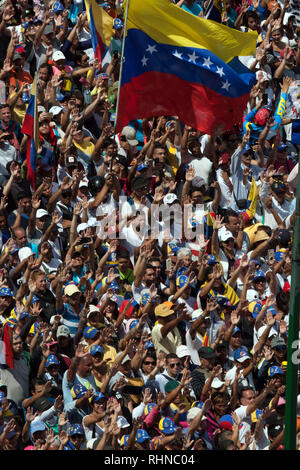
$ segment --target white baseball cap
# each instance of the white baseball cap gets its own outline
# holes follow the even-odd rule
[[[88,228],[88,224],[86,223],[82,223],[78,225],[77,228],[77,233],[81,233],[79,232],[86,230]]]
[[[64,54],[62,53],[64,52],[59,51],[55,51],[52,56],[53,61],[65,60],[66,58]]]
[[[64,112],[64,108],[60,106],[52,106],[49,111],[49,113],[53,115],[54,116],[58,115],[62,112]]]
[[[254,289],[250,289],[248,290],[247,291],[246,296],[246,300],[250,303],[255,300],[259,300],[258,292]]]
[[[191,356],[191,352],[189,351],[188,347],[184,345],[181,345],[176,348],[176,354],[178,358],[182,358],[187,356]]]
[[[167,204],[171,204],[175,201],[178,200],[178,196],[177,198],[176,194],[172,193],[168,193],[165,197],[164,195],[163,202],[164,204],[169,205]]]
[[[20,249],[19,248],[18,254],[20,262],[21,262],[26,259],[30,256],[33,255],[33,251],[28,247],[24,247]]]
[[[45,210],[43,209],[38,209],[36,213],[36,218],[38,218],[38,219],[48,215],[50,214]]]
[[[233,234],[229,231],[228,230],[226,231],[222,233],[221,232],[220,241],[223,242],[224,242],[231,238],[234,239]]]

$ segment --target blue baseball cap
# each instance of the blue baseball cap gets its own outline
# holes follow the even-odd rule
[[[84,435],[84,430],[82,425],[77,423],[72,425],[69,431],[69,434],[71,437],[75,435]]]
[[[250,357],[248,353],[245,349],[241,348],[238,348],[234,353],[234,360],[239,362],[242,363],[248,359],[250,359]]]
[[[263,271],[259,270],[254,274],[254,276],[253,281],[255,282],[257,280],[262,278],[266,279],[266,277]]]
[[[241,331],[240,328],[239,329],[236,325],[233,330],[232,336]]]
[[[136,440],[138,443],[142,443],[146,440],[151,438],[150,437],[146,430],[140,429],[139,429],[136,434]]]
[[[143,170],[148,168],[148,166],[144,161],[142,164],[137,167],[138,172],[139,171],[143,171]]]
[[[272,366],[268,369],[268,373],[269,377],[273,377],[275,375],[284,375],[282,368],[278,366]]]
[[[92,339],[98,334],[98,330],[96,328],[92,327],[86,327],[83,332],[83,334],[84,338],[88,339]]]
[[[93,345],[91,346],[89,351],[92,356],[93,356],[98,353],[101,353],[99,354],[103,355],[103,350],[101,346],[99,345]]]
[[[144,307],[146,305],[150,297],[150,294],[148,293],[146,293],[142,295],[141,299],[141,303]]]
[[[161,418],[159,422],[159,430],[168,435],[173,434],[178,428],[172,420],[173,419],[171,419],[167,417],[163,417],[165,418]]]
[[[13,293],[9,287],[3,286],[5,287],[1,287],[0,292],[0,297],[9,296],[9,297],[13,297]]]
[[[63,94],[59,92],[57,94],[56,92],[56,97],[57,101],[58,101],[60,102],[65,100],[66,98],[67,97]]]
[[[245,149],[244,147],[243,154],[244,154],[250,151],[252,154],[253,152],[253,150],[249,144],[250,143],[246,144]]]
[[[252,314],[253,318],[255,318],[256,319],[259,313],[262,309],[263,308],[263,304],[261,302],[257,301],[252,301],[248,306],[248,311]]]
[[[48,358],[47,359],[45,366],[48,367],[51,365],[59,365],[59,361],[54,354],[50,354]]]
[[[150,341],[146,341],[144,345],[145,350],[149,349],[150,348],[154,348],[154,344]]]
[[[279,146],[278,145],[278,149],[279,151],[287,149],[288,146],[282,142],[281,142]]]
[[[118,444],[122,447],[126,447],[128,443],[129,435],[123,435],[120,440],[120,444]]]
[[[266,310],[266,314],[269,313],[271,313],[274,317],[274,315],[278,314],[278,311],[272,306],[270,307]]]
[[[107,399],[107,397],[103,394],[100,392],[96,392],[91,396],[90,401],[92,403],[94,403],[99,401],[104,398],[105,399]]]

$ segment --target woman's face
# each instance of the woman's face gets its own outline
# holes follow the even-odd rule
[[[143,362],[142,367],[143,372],[147,375],[151,373],[155,367],[156,363],[156,360],[152,357],[146,357]]]
[[[42,136],[47,136],[49,134],[50,130],[49,124],[48,121],[42,121],[39,125],[39,130],[41,135],[42,133]]]
[[[257,20],[255,18],[251,17],[248,20],[248,28],[254,31],[255,30],[257,29],[258,23],[257,25]]]
[[[272,40],[273,38],[274,43],[278,43],[281,39],[282,35],[280,30],[278,29],[276,30],[274,30],[271,34]]]

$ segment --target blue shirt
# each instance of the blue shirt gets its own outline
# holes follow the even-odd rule
[[[58,314],[63,316],[63,324],[69,328],[71,337],[74,337],[77,331],[80,318],[80,314],[81,313],[77,314],[68,303],[64,303],[62,310],[58,310]],[[80,312],[82,308],[82,306],[81,305],[80,308]]]
[[[196,16],[200,16],[198,15],[203,11],[200,5],[195,2],[194,2],[192,6],[191,7],[189,6],[183,5],[181,8],[186,11]]]

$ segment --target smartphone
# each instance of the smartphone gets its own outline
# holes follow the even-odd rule
[[[267,105],[268,101],[268,95],[267,94],[263,94],[262,103],[262,105]]]
[[[268,262],[273,261],[274,259],[275,254],[275,250],[273,249],[269,249],[267,254]]]
[[[166,263],[166,270],[169,271],[170,271],[170,270],[172,267],[172,260],[169,258],[167,258]]]
[[[91,240],[91,238],[89,237],[84,237],[79,241],[78,245],[79,243],[79,245],[89,243]]]

